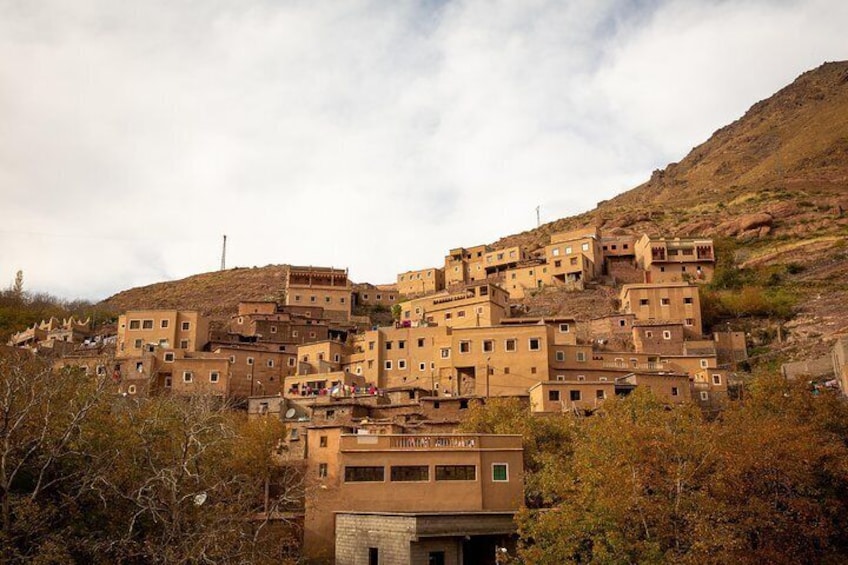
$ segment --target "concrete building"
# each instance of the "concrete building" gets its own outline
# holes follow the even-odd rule
[[[163,349],[180,349],[184,351],[202,351],[208,341],[209,327],[208,318],[195,311],[161,310],[143,310],[139,311],[129,311],[121,315],[118,320],[116,358],[139,356],[145,346],[154,345]]]
[[[465,285],[461,289],[451,292],[445,291],[441,293],[414,299],[401,303],[401,324],[416,326],[422,324],[452,327],[473,327],[497,325],[508,312],[509,293],[498,285],[484,281]]]
[[[698,339],[702,336],[702,327],[700,301],[698,286],[687,282],[669,282],[665,283],[624,285],[620,293],[621,312],[635,315],[636,320],[643,321],[679,321],[683,323],[683,327],[686,337]]]
[[[351,318],[352,287],[346,270],[323,267],[302,267],[290,266],[286,278],[286,306],[322,306],[326,318],[347,321]]]
[[[637,264],[645,273],[645,283],[689,282],[709,282],[713,277],[715,266],[714,248],[712,239],[700,238],[670,238],[651,236],[645,234],[635,243],[636,259]]]
[[[347,434],[344,427],[320,427],[308,429],[307,477],[314,486],[307,495],[303,553],[312,561],[342,564],[370,563],[486,563],[486,556],[494,556],[496,546],[509,540],[513,532],[512,517],[523,501],[523,451],[520,436],[467,434],[403,435]]]
[[[397,290],[400,295],[407,297],[416,297],[435,293],[445,289],[445,272],[443,268],[429,268],[415,271],[409,271],[397,275]]]

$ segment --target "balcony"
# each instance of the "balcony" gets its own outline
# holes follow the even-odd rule
[[[340,451],[445,451],[468,450],[522,450],[522,438],[518,435],[457,434],[419,434],[399,435],[354,434],[341,436]]]

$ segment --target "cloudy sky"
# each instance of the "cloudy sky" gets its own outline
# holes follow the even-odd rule
[[[678,159],[748,108],[823,61],[847,59],[848,2],[841,0],[708,0],[316,1],[199,0],[195,1],[0,0],[0,287],[7,287],[22,268],[27,288],[69,298],[102,299],[122,289],[218,269],[222,234],[228,234],[228,267],[286,263],[349,267],[353,281],[392,282],[397,272],[441,264],[448,248],[483,243],[535,226],[537,204],[544,222],[578,213],[647,179],[652,171]]]

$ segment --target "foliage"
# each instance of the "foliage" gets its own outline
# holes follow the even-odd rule
[[[301,498],[300,477],[294,466],[281,464],[278,448],[285,432],[282,422],[271,420],[249,421],[213,397],[201,394],[187,399],[164,397],[138,401],[111,395],[106,380],[74,370],[57,371],[33,356],[13,352],[0,355],[0,501],[3,511],[0,550],[4,562],[97,563],[281,562],[284,535],[267,517],[294,507]]]
[[[844,562],[848,555],[843,523],[848,517],[848,447],[848,407],[841,399],[830,395],[814,395],[801,384],[788,384],[779,377],[758,376],[743,404],[734,405],[718,420],[707,422],[693,406],[665,408],[643,389],[606,404],[606,415],[587,419],[573,432],[573,456],[550,462],[559,480],[545,483],[546,499],[562,501],[546,510],[523,510],[518,519],[524,560],[533,563],[759,563]]]

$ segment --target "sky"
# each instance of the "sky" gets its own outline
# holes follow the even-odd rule
[[[848,59],[848,3],[843,0],[692,0],[332,1],[176,0],[121,2],[110,0],[0,0],[0,289],[10,286],[21,269],[26,289],[66,298],[103,299],[120,290],[219,269],[223,234],[228,235],[227,268],[286,264],[347,267],[354,282],[393,283],[398,272],[441,265],[449,248],[487,243],[535,227],[537,205],[543,223],[593,209],[596,203],[641,184],[657,169],[677,160],[757,102],[823,62]]]

